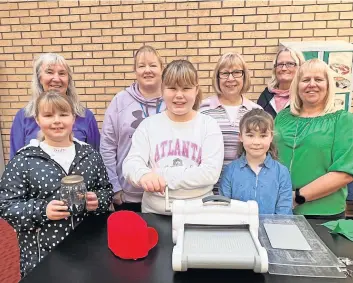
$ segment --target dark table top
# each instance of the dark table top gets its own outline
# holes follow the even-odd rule
[[[173,246],[171,221],[171,217],[151,214],[141,214],[148,224],[157,230],[159,235],[159,241],[156,247],[151,250],[146,258],[136,261],[119,259],[110,251],[107,245],[107,238],[106,223],[107,215],[92,217],[88,218],[80,225],[26,277],[20,282],[25,283],[57,282],[72,283],[108,283],[112,282],[137,283],[163,283],[200,282],[204,283],[221,281],[222,283],[231,282],[240,282],[303,283],[315,283],[352,282],[352,278],[341,279],[294,277],[255,273],[251,270],[216,270],[190,269],[185,272],[173,272],[171,263]],[[325,227],[318,224],[325,222],[321,220],[308,220],[316,232],[335,255],[353,258],[353,243],[339,235],[331,235]]]

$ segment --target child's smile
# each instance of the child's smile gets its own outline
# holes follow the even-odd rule
[[[184,86],[182,87],[177,85],[175,86],[163,86],[163,97],[167,107],[168,115],[173,121],[180,122],[191,120],[193,116],[194,111],[193,110],[193,105],[194,105],[198,90],[198,86]]]
[[[263,133],[257,130],[252,130],[249,132],[245,132],[240,135],[240,141],[242,142],[247,155],[253,158],[265,158],[268,150],[269,150],[273,137],[272,133],[269,131],[267,131]]]

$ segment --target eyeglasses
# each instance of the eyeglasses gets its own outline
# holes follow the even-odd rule
[[[242,70],[235,70],[231,72],[219,72],[218,77],[221,79],[228,79],[230,75],[231,73],[233,77],[234,78],[239,78],[243,76],[244,75],[244,71]]]
[[[285,65],[286,67],[287,68],[294,68],[297,64],[294,62],[288,62],[284,63],[279,63],[274,65],[275,68],[280,69],[282,69]]]

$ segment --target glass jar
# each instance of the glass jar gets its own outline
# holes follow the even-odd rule
[[[61,181],[60,196],[60,200],[64,202],[68,207],[69,211],[73,214],[78,214],[83,212],[85,208],[86,198],[86,194],[87,190],[84,182],[84,178],[79,175],[71,175],[64,177]]]

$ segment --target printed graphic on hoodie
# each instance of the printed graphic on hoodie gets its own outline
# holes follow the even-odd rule
[[[202,156],[202,147],[195,143],[190,141],[177,139],[175,140],[165,140],[156,145],[155,152],[155,156],[154,161],[157,162],[164,158],[172,156],[178,157],[182,157],[190,159],[200,165]]]
[[[135,130],[144,119],[145,118],[149,117],[149,107],[148,103],[150,103],[151,102],[143,103],[140,102],[140,106],[142,110],[136,110],[132,112],[132,115],[137,119],[131,123],[131,127]],[[162,104],[162,99],[161,101],[158,97],[155,105],[156,109],[155,115],[156,114],[160,113],[160,109]]]
[[[131,123],[131,127],[135,129],[139,126],[139,125],[144,119],[143,114],[142,116],[143,112],[140,110],[136,110],[132,112],[132,115],[137,119],[135,120]]]

